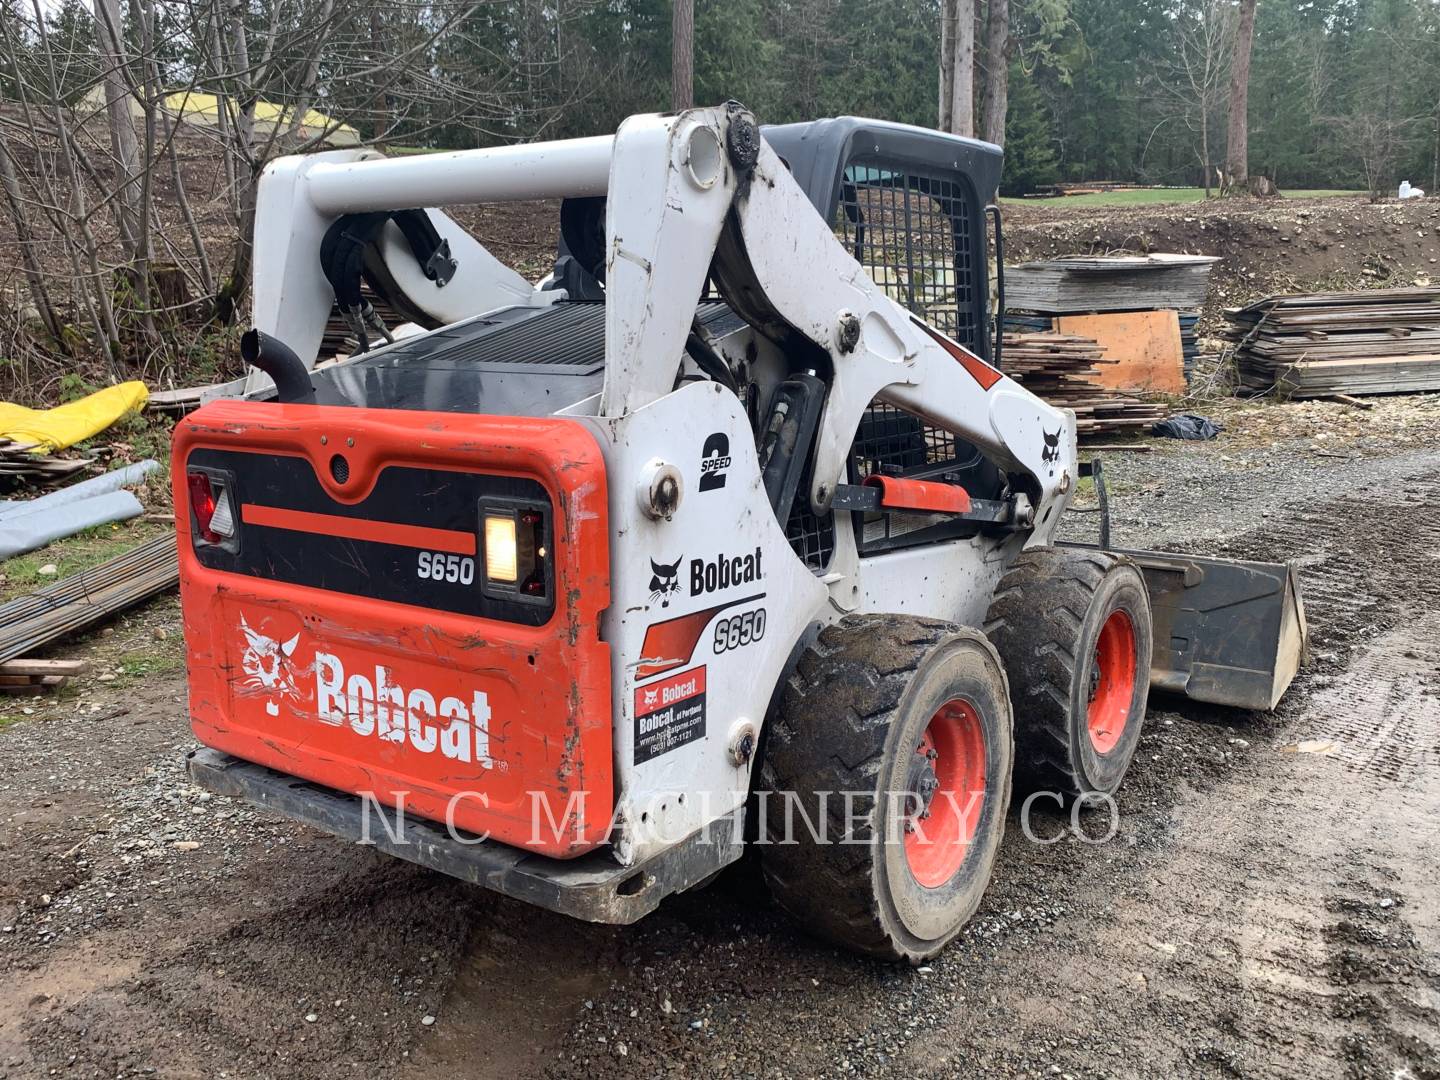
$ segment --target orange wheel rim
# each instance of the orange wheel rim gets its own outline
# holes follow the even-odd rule
[[[1111,752],[1119,742],[1127,724],[1133,700],[1137,673],[1137,652],[1133,622],[1126,611],[1116,610],[1109,615],[1102,627],[1096,647],[1091,669],[1091,685],[1087,713],[1088,738],[1096,752],[1103,755]]]
[[[911,874],[922,887],[936,888],[951,880],[963,866],[977,829],[986,798],[986,741],[979,715],[970,703],[958,698],[947,702],[933,715],[916,748],[910,765],[908,786],[911,803],[904,824],[904,850]]]

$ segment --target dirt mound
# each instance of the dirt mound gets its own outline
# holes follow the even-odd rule
[[[1218,199],[1203,203],[1125,207],[1068,207],[1063,204],[1006,204],[1007,263],[1066,254],[1093,254],[1117,251],[1197,253],[1222,257],[1212,273],[1205,323],[1212,330],[1220,311],[1274,293],[1400,286],[1440,281],[1440,199],[1371,203],[1359,196],[1310,199]]]

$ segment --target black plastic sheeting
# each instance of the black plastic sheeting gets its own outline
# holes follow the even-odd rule
[[[1192,441],[1204,441],[1213,439],[1221,433],[1224,428],[1209,419],[1195,414],[1178,414],[1154,423],[1151,433],[1159,436]]]

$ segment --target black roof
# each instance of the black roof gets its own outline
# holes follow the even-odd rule
[[[994,200],[1000,176],[1003,151],[994,144],[910,125],[858,117],[847,116],[799,123],[762,126],[762,135],[786,163],[815,206],[828,219],[838,197],[843,167],[856,158],[876,157],[916,168],[920,173],[963,173],[973,186],[980,206]]]

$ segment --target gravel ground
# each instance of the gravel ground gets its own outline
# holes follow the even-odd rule
[[[160,601],[66,651],[98,661],[76,694],[10,707],[0,732],[0,1076],[200,1077],[728,1075],[1440,1077],[1440,903],[1432,879],[1440,857],[1440,546],[1438,408],[1426,399],[1395,399],[1367,412],[1332,405],[1226,406],[1222,439],[1107,456],[1117,544],[1294,561],[1302,570],[1315,656],[1280,710],[1267,716],[1155,700],[1109,842],[1083,843],[1060,817],[1036,815],[1037,844],[1011,827],[983,908],[958,941],[932,964],[915,970],[862,962],[809,939],[766,900],[745,864],[708,889],[672,899],[634,928],[579,925],[327,837],[190,787],[174,601]],[[1088,815],[1080,824],[1101,836],[1109,820]],[[1077,536],[1094,526],[1094,516],[1074,515]]]

